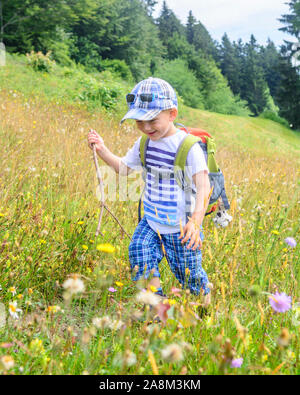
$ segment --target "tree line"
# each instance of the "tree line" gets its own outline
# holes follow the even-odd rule
[[[180,21],[164,1],[158,17],[154,18],[153,13],[157,6],[157,0],[50,0],[0,0],[0,41],[5,43],[7,51],[22,54],[32,51],[51,52],[52,58],[64,66],[71,66],[75,63],[81,64],[89,71],[103,71],[108,69],[118,74],[124,79],[134,82],[151,75],[168,80],[176,89],[186,104],[192,107],[229,114],[257,116],[267,114],[286,119],[294,129],[300,129],[300,90],[299,67],[294,61],[298,48],[286,41],[279,50],[269,38],[265,46],[258,44],[253,34],[246,44],[241,40],[231,42],[226,32],[220,43],[214,40],[205,27],[190,11],[185,24]],[[281,17],[282,30],[299,39],[299,23],[300,13],[299,0],[289,0],[290,13]]]

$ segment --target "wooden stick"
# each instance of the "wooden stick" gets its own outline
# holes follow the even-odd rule
[[[102,232],[100,231],[104,207],[116,221],[120,227],[123,233],[125,233],[131,241],[131,238],[127,232],[125,230],[118,219],[105,204],[104,199],[104,186],[103,181],[98,163],[96,151],[95,143],[92,143],[93,152],[93,156],[96,169],[97,178],[99,183],[101,198],[100,203],[101,209],[100,213],[97,227],[95,235],[96,238],[100,233],[103,236]]]

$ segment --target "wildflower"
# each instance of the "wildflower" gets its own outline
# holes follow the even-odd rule
[[[96,246],[97,250],[108,253],[114,253],[115,251],[115,247],[110,244],[106,243],[104,244],[100,244]]]
[[[272,234],[279,235],[279,232],[276,230],[272,230],[271,232]]]
[[[41,354],[45,352],[45,350],[43,346],[43,343],[41,339],[35,338],[30,342],[29,347],[30,351],[31,351],[36,354]]]
[[[60,306],[55,305],[53,306],[48,306],[46,310],[48,313],[55,313],[61,310]]]
[[[126,366],[132,366],[136,364],[137,360],[136,355],[132,352],[130,350],[126,350],[123,357],[123,361]]]
[[[7,355],[3,356],[2,356],[0,360],[2,366],[5,370],[9,370],[10,369],[14,366],[14,360],[11,356]]]
[[[28,290],[28,293],[29,295],[33,293],[33,291],[30,287]]]
[[[291,307],[291,297],[286,295],[285,293],[280,293],[276,292],[276,294],[272,295],[269,296],[269,300],[270,304],[274,311],[279,312],[283,312],[288,311]]]
[[[139,292],[136,296],[136,300],[139,302],[150,305],[154,306],[158,304],[160,300],[160,298],[152,292],[150,291],[147,291],[143,292]]]
[[[287,328],[283,328],[279,337],[277,340],[278,345],[282,347],[287,347],[289,344],[290,340],[290,336],[289,332]]]
[[[96,317],[93,318],[92,322],[95,327],[99,329],[109,328],[112,322],[112,321],[109,316],[105,316],[100,318]]]
[[[79,277],[78,275],[74,274],[75,275],[71,275],[69,279],[66,280],[63,284],[63,286],[71,295],[76,293],[80,293],[84,291],[85,289],[84,283],[83,282]]]
[[[165,324],[168,318],[168,313],[167,313],[171,306],[167,303],[159,303],[155,308],[157,314],[161,321]]]
[[[157,288],[155,286],[151,285],[150,284],[150,289],[153,293],[157,292]]]
[[[122,282],[116,281],[115,284],[119,287],[123,287],[124,284]]]
[[[243,358],[235,358],[237,359],[232,359],[231,363],[231,367],[234,368],[240,368],[243,363]]]
[[[9,290],[12,294],[12,296],[15,296],[16,294],[16,288],[14,287],[10,287]]]
[[[85,250],[89,249],[88,248],[88,246],[86,245],[82,245],[82,248]]]
[[[9,312],[11,316],[15,319],[18,319],[19,317],[18,313],[20,313],[23,311],[17,307],[17,301],[13,301],[15,302],[10,302],[9,305]]]
[[[172,293],[176,296],[180,296],[180,294],[182,291],[182,289],[173,287],[171,289],[171,293]]]
[[[290,247],[295,248],[297,244],[296,240],[292,237],[288,237],[284,240],[286,243],[286,245],[287,243]]]
[[[183,357],[182,348],[177,344],[170,344],[162,350],[161,349],[162,358],[169,362],[177,362],[183,359]]]
[[[108,291],[113,292],[117,292],[117,291],[114,287],[110,287],[109,286]]]

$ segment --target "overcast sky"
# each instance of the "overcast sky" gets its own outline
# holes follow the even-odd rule
[[[289,13],[289,7],[285,4],[289,0],[167,0],[168,7],[172,9],[176,15],[185,25],[189,11],[192,10],[193,14],[198,21],[199,19],[209,32],[212,38],[220,42],[222,36],[226,31],[231,41],[237,41],[240,37],[244,42],[248,42],[252,33],[253,33],[259,44],[266,44],[268,37],[278,46],[284,43],[283,40],[286,39],[290,41],[294,41],[293,37],[285,33],[278,31],[278,28],[283,26],[277,19],[284,14]],[[159,0],[155,17],[159,14],[163,0]]]

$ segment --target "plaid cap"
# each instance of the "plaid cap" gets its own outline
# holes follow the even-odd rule
[[[136,85],[130,93],[136,95],[136,100],[132,103],[128,103],[129,110],[123,118],[120,123],[122,124],[126,119],[133,119],[143,121],[147,121],[152,119],[156,117],[161,111],[174,108],[177,108],[178,104],[176,94],[174,90],[171,85],[167,82],[161,79],[157,78],[149,77]],[[154,94],[155,99],[150,102],[143,102],[140,98],[139,94]]]

